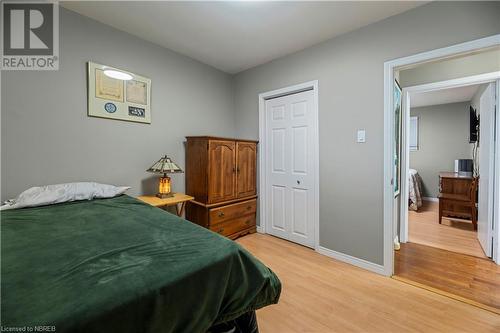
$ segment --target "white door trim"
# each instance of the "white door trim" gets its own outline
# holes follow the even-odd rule
[[[319,247],[319,124],[318,120],[319,116],[318,91],[318,80],[307,82],[275,90],[259,94],[259,161],[259,228],[260,232],[266,233],[267,225],[268,222],[266,218],[267,204],[268,200],[266,191],[267,183],[265,168],[266,163],[265,159],[267,155],[266,149],[267,145],[266,130],[267,128],[265,112],[266,111],[265,104],[266,100],[284,95],[288,95],[308,90],[313,90],[313,95],[314,131],[313,135],[314,163],[315,172],[314,187],[314,202],[315,202],[313,223],[314,227],[314,247],[317,251]]]
[[[406,207],[404,210],[400,208],[400,221],[408,221],[408,209],[409,191],[408,193],[409,183],[408,173],[409,167],[409,147],[410,109],[410,95],[406,88],[402,88],[402,102],[401,106],[402,120],[402,127],[401,136],[402,134],[401,146],[402,150],[401,155],[401,181],[400,188],[401,186],[400,195],[400,207]],[[406,243],[408,240],[408,230],[407,223],[400,223],[400,230],[399,239],[401,243]],[[392,222],[397,226],[396,220]]]
[[[394,195],[393,186],[391,182],[393,177],[393,148],[394,124],[392,112],[393,102],[393,98],[394,70],[414,65],[425,62],[462,54],[500,45],[500,34],[471,41],[410,56],[388,61],[384,63],[384,154],[383,197],[384,261],[384,274],[390,277],[393,273],[394,265],[393,243],[394,209]],[[497,154],[499,153],[499,145],[497,144],[495,149]],[[494,168],[498,171],[499,167],[498,165]]]
[[[431,83],[408,87],[402,89],[403,99],[402,118],[403,116],[402,127],[403,138],[402,149],[402,157],[401,162],[403,166],[401,169],[401,176],[402,180],[401,185],[400,220],[400,240],[403,244],[408,241],[408,189],[409,183],[408,178],[410,149],[409,148],[409,130],[410,108],[410,94],[417,92],[426,92],[439,90],[476,84],[490,83],[500,79],[500,71],[477,75]],[[488,195],[491,201],[493,197],[493,177],[491,177],[491,190]],[[492,162],[491,172],[494,173],[493,160]],[[432,201],[437,201],[437,198],[432,198]],[[494,149],[494,142],[491,149]]]
[[[500,80],[497,80],[496,89],[496,104],[495,121],[496,125],[495,132],[495,157],[494,168],[495,170],[493,192],[493,250],[493,254],[492,258],[496,264],[500,264],[500,204],[498,204],[500,201]]]

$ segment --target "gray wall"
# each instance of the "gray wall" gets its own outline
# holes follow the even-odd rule
[[[2,200],[13,197],[30,186],[73,181],[91,181],[133,186],[129,194],[156,193],[157,178],[144,171],[163,154],[167,153],[184,168],[184,135],[212,134],[234,136],[234,123],[232,77],[208,66],[64,9],[60,7],[60,71],[14,71],[2,73],[1,174],[2,178],[1,191]],[[87,117],[86,64],[89,60],[125,69],[152,78],[152,125]],[[173,175],[174,190],[182,191],[184,187],[184,175]]]
[[[411,116],[415,116],[419,117],[419,150],[410,152],[410,168],[416,169],[422,177],[424,196],[429,197],[437,197],[439,190],[439,180],[438,176],[441,171],[454,171],[454,159],[472,159],[471,146],[469,142],[469,110],[470,102],[464,102],[414,108],[410,110]]]
[[[500,71],[500,49],[498,48],[485,52],[477,53],[459,57],[419,65],[418,67],[400,71],[400,78],[398,81],[402,87],[407,87],[427,83],[454,79],[469,76],[497,71]]]
[[[478,89],[472,98],[470,103],[473,108],[477,110],[475,111],[480,114],[480,98],[488,86],[490,84],[486,83],[481,85],[480,85]]]
[[[456,2],[434,2],[363,28],[236,75],[235,88],[236,135],[251,138],[258,138],[258,94],[267,91],[311,80],[319,80],[320,195],[320,245],[330,249],[380,264],[383,262],[383,65],[385,61],[500,33],[500,3]],[[362,145],[355,142],[357,128],[366,128],[368,141]]]
[[[480,105],[480,99],[482,95],[490,84],[486,83],[480,86],[472,98],[470,103],[472,107],[476,110],[477,114],[479,114],[479,116],[481,112]],[[481,148],[480,144],[478,144],[476,149],[476,153],[474,163],[474,171],[476,175],[479,174],[479,156]],[[472,154],[473,147],[472,145],[471,148],[471,152]]]
[[[214,69],[61,8],[61,70],[54,72],[2,72],[2,110],[1,135],[2,199],[14,196],[29,186],[67,181],[90,180],[134,186],[131,194],[154,192],[156,180],[143,171],[163,153],[168,153],[184,167],[183,138],[191,134],[212,134],[250,138],[258,138],[258,93],[310,80],[319,80],[320,138],[320,244],[330,249],[381,264],[383,260],[382,182],[383,158],[383,62],[392,59],[491,35],[500,33],[500,3],[436,2],[393,17],[231,77]],[[86,117],[86,90],[85,63],[89,60],[116,66],[150,77],[152,81],[152,125],[147,125]],[[367,131],[367,143],[355,144],[355,130],[364,127]],[[174,190],[184,190],[183,175],[174,177]]]

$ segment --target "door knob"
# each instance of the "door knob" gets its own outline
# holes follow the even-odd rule
[[[297,180],[297,184],[300,184],[300,182],[301,181]]]

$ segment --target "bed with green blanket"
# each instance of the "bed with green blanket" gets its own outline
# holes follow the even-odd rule
[[[248,252],[236,243],[158,208],[154,208],[126,195],[122,195],[115,198],[73,202],[54,205],[1,211],[1,315],[2,327],[31,327],[43,325],[61,332],[204,332],[214,325],[229,321],[251,311],[278,302],[282,285],[276,275]]]

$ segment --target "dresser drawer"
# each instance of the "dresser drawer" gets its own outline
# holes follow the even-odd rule
[[[225,206],[221,207],[213,208],[209,210],[209,215],[210,225],[217,224],[221,222],[230,220],[241,217],[245,215],[255,214],[256,210],[256,199],[251,199],[253,200],[249,200]]]
[[[211,230],[224,236],[229,236],[233,234],[249,228],[255,227],[256,223],[255,213],[254,215],[249,215],[230,220],[215,224],[210,225],[210,230]]]

